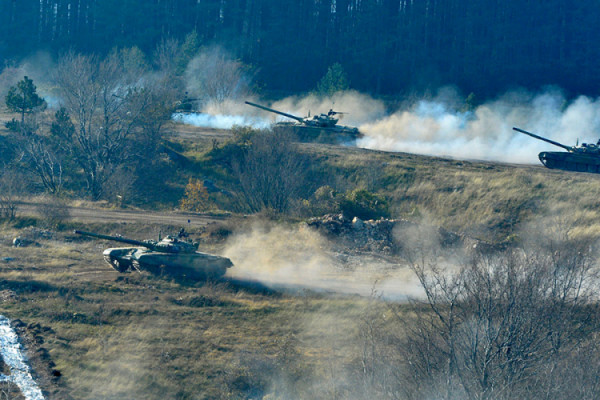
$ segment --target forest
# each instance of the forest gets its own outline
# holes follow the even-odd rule
[[[41,49],[57,56],[69,50],[105,55],[113,48],[138,47],[149,56],[162,40],[181,39],[194,30],[202,46],[220,45],[255,72],[257,86],[272,94],[289,94],[310,90],[331,64],[340,63],[347,73],[352,88],[375,95],[422,94],[444,85],[457,85],[465,94],[474,93],[482,100],[517,87],[536,90],[547,85],[557,85],[571,94],[599,95],[600,73],[599,46],[596,39],[600,33],[600,12],[595,1],[587,0],[578,1],[552,0],[546,2],[483,0],[470,1],[442,0],[304,0],[296,1],[261,0],[3,0],[0,4],[0,63],[14,63]]]

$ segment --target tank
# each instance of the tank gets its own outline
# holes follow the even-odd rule
[[[537,135],[519,128],[513,127],[514,130],[564,149],[567,151],[545,152],[541,152],[538,157],[543,165],[547,168],[581,172],[600,173],[600,148],[599,144],[592,144],[584,143],[574,146],[568,146],[546,138]]]
[[[275,128],[282,129],[290,129],[302,139],[319,139],[327,141],[334,141],[355,140],[363,136],[356,127],[338,125],[339,118],[335,115],[341,115],[345,113],[330,109],[327,114],[318,114],[311,117],[301,117],[247,101],[246,100],[245,104],[277,114],[296,121],[297,122],[280,122],[275,124]],[[321,137],[322,132],[330,135],[328,137]]]
[[[197,280],[211,278],[217,278],[223,276],[229,268],[233,266],[232,262],[227,258],[213,255],[197,251],[198,244],[187,240],[187,235],[182,228],[177,236],[167,236],[157,241],[153,240],[140,241],[119,236],[112,236],[76,230],[76,234],[124,243],[132,246],[130,247],[107,248],[103,253],[104,259],[117,271],[123,273],[131,270],[146,271],[156,275],[169,275],[177,277],[184,277]]]
[[[197,108],[197,104],[200,99],[196,98],[192,98],[188,97],[188,93],[186,91],[183,99],[176,102],[174,106],[174,112],[184,114],[198,113],[200,112]]]

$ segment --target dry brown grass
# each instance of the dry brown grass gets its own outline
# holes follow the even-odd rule
[[[100,253],[107,244],[88,240],[71,241],[70,234],[59,233],[51,240],[40,240],[41,247],[12,248],[9,241],[24,230],[5,223],[0,226],[0,255],[12,258],[9,262],[0,261],[0,289],[15,293],[0,302],[0,313],[40,328],[27,328],[30,336],[42,339],[29,345],[31,353],[46,348],[50,359],[39,359],[34,366],[39,373],[56,368],[63,375],[55,381],[46,381],[49,398],[104,399],[141,398],[147,399],[258,398],[269,393],[284,398],[286,393],[301,393],[308,397],[342,398],[351,394],[352,382],[356,382],[365,347],[364,324],[374,321],[391,336],[395,332],[394,315],[387,304],[359,297],[318,295],[310,292],[295,295],[273,292],[247,282],[229,281],[213,283],[178,282],[135,273],[120,275],[105,264]],[[425,222],[499,242],[528,229],[530,233],[569,225],[571,237],[597,237],[600,232],[600,175],[578,174],[527,166],[499,165],[378,152],[324,145],[302,145],[342,189],[363,188],[388,197],[392,215]],[[156,237],[157,226],[96,224],[84,230],[109,232],[117,228],[121,234],[135,238]]]
[[[14,292],[16,297],[0,302],[0,313],[12,319],[20,319],[28,326],[39,324],[40,328],[26,328],[30,335],[39,338],[39,342],[30,344],[29,353],[37,353],[41,347],[47,350],[49,358],[35,362],[34,367],[42,376],[54,368],[62,373],[52,385],[45,381],[48,398],[105,399],[139,398],[149,399],[242,398],[251,393],[268,393],[276,381],[291,379],[296,390],[307,390],[323,371],[331,371],[333,358],[337,369],[344,370],[358,357],[356,342],[357,322],[364,311],[367,300],[360,298],[333,298],[306,292],[301,296],[285,295],[241,282],[178,282],[137,273],[119,274],[103,262],[101,255],[103,245],[93,241],[64,242],[70,235],[57,233],[52,240],[40,240],[40,247],[13,248],[7,240],[0,241],[0,253],[14,260],[0,264],[0,289]],[[4,238],[18,232],[5,230]]]
[[[371,190],[388,198],[391,216],[425,221],[459,232],[465,232],[474,236],[497,242],[517,234],[527,225],[561,216],[568,225],[578,227],[572,230],[572,235],[594,235],[600,228],[600,175],[551,170],[535,165],[529,166],[453,160],[399,153],[388,153],[330,146],[308,144],[304,148],[323,164],[328,176],[344,177],[343,182],[352,187],[375,187]],[[372,176],[374,168],[378,175]]]

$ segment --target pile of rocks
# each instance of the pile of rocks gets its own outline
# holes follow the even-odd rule
[[[465,249],[474,249],[488,244],[476,239],[457,234],[440,227],[425,227],[405,219],[384,219],[364,221],[356,217],[350,219],[341,214],[329,214],[324,216],[310,219],[307,223],[309,227],[317,230],[325,236],[357,251],[382,253],[389,255],[399,254],[402,250],[404,239],[414,231],[424,228],[429,230],[441,247],[447,248],[452,247],[459,247]]]
[[[13,247],[41,246],[37,241],[40,240],[49,240],[53,239],[54,235],[53,231],[41,229],[34,227],[28,227],[22,231],[21,235],[14,238],[12,242]]]
[[[329,238],[337,241],[341,241],[343,245],[347,246],[359,251],[376,252],[387,254],[395,254],[399,250],[397,241],[394,238],[394,231],[400,227],[405,227],[414,226],[415,224],[407,220],[397,220],[385,219],[364,221],[356,217],[350,219],[341,214],[329,214],[322,217],[312,218],[307,222],[308,226],[319,231],[320,233]]]

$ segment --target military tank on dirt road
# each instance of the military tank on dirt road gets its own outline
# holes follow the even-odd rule
[[[567,152],[541,152],[538,157],[544,166],[551,169],[556,169],[581,172],[600,173],[600,140],[598,144],[583,143],[580,145],[572,146],[568,146],[523,130],[519,128],[513,127],[513,130],[520,132],[532,137],[546,142],[562,148]]]
[[[331,109],[327,114],[318,114],[311,117],[300,117],[251,102],[246,101],[245,104],[295,120],[297,122],[279,122],[273,125],[277,129],[285,129],[290,130],[298,136],[300,140],[334,142],[355,140],[363,136],[356,127],[338,125],[339,118],[335,115],[341,115],[346,113],[335,111]]]
[[[103,253],[104,259],[116,270],[122,273],[132,270],[146,271],[156,275],[169,275],[175,277],[183,277],[198,280],[221,277],[226,273],[227,269],[233,266],[232,262],[227,258],[213,255],[197,251],[198,243],[193,243],[185,239],[187,235],[182,228],[178,236],[167,236],[157,241],[153,240],[140,241],[119,236],[112,236],[76,230],[74,233],[86,236],[129,244],[134,247],[107,248]]]

